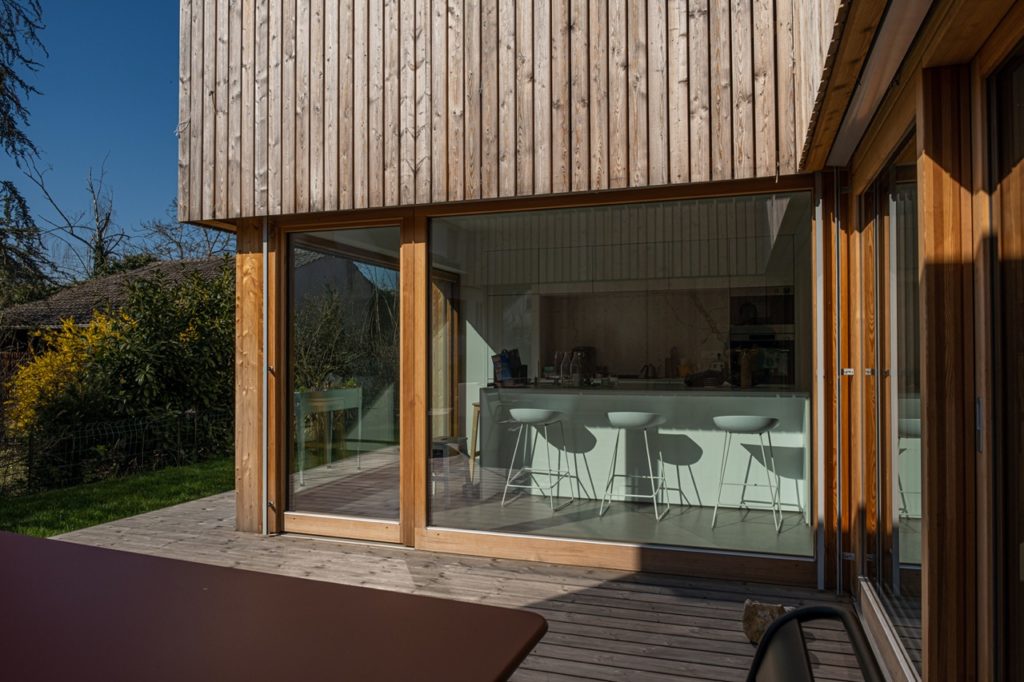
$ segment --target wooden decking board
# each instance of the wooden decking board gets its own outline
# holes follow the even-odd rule
[[[624,654],[605,649],[597,650],[550,644],[545,639],[535,649],[536,655],[549,658],[556,658],[567,662],[596,664],[607,668],[614,667],[630,671],[627,675],[630,679],[639,672],[689,677],[706,680],[729,681],[743,678],[746,671],[742,668],[724,668],[715,664],[697,663],[679,660],[671,661],[640,654]],[[713,659],[709,656],[705,656],[706,662]]]
[[[522,667],[515,672],[511,678],[512,682],[577,682],[586,678],[573,675],[567,675],[559,674],[548,671],[526,669]]]
[[[592,680],[601,680],[607,682],[620,682],[625,679],[634,682],[663,682],[683,680],[698,680],[703,679],[678,675],[662,674],[633,670],[622,666],[563,660],[559,658],[545,656],[540,653],[534,653],[520,667],[529,669],[551,671],[563,674],[571,674],[583,679]],[[742,680],[744,676],[737,676],[735,680]]]
[[[709,652],[708,648],[679,646],[678,640],[668,640],[659,644],[647,639],[627,639],[616,636],[607,636],[597,637],[573,631],[552,631],[545,639],[546,643],[586,650],[614,652],[625,655],[643,655],[661,660],[697,663],[706,663]],[[716,666],[746,670],[749,666],[749,658],[751,645],[747,644],[743,654],[733,654],[722,651],[714,651]],[[608,634],[617,635],[616,631]],[[658,633],[651,633],[652,638]]]
[[[550,632],[513,678],[517,680],[642,680],[743,680],[755,648],[743,638],[740,620],[745,597],[794,605],[838,602],[834,596],[807,589],[566,566],[442,554],[381,545],[314,539],[297,536],[265,537],[233,531],[233,493],[229,493],[69,534],[62,539],[162,556],[301,577],[533,610],[548,618]],[[834,626],[824,625],[807,630],[811,659],[820,680],[859,680],[848,641]]]

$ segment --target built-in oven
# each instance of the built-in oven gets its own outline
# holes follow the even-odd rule
[[[735,290],[730,298],[729,369],[731,383],[742,388],[761,387],[793,387],[796,381],[795,360],[794,294],[791,287],[764,287],[747,290]]]

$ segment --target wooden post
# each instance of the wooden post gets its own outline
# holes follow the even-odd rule
[[[974,557],[976,552],[975,507],[973,296],[973,252],[970,87],[970,71],[968,66],[948,66],[923,70],[917,109],[918,172],[921,269],[922,464],[924,516],[923,533],[923,600],[924,680],[971,680],[975,672],[976,576]]]
[[[261,532],[262,426],[262,303],[263,299],[262,262],[262,226],[259,220],[239,221],[237,229],[236,282],[235,447],[236,530],[252,532]]]
[[[401,460],[400,464],[401,498],[400,513],[401,543],[414,546],[416,530],[425,528],[427,520],[427,410],[428,381],[427,374],[429,336],[427,326],[430,279],[427,246],[428,223],[425,215],[418,215],[413,219],[404,220],[402,231],[400,286],[401,313],[400,424]]]

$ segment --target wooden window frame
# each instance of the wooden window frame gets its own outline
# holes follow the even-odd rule
[[[991,157],[992,119],[989,79],[1024,45],[1024,2],[1018,1],[985,42],[972,61],[970,74],[972,131],[972,151],[971,164],[974,182],[972,196],[973,248],[976,255],[974,278],[975,302],[976,393],[981,403],[982,427],[977,434],[978,457],[977,462],[976,524],[977,538],[976,641],[979,647],[977,665],[978,679],[1008,679],[1016,672],[1009,669],[1011,655],[1024,656],[1011,650],[1013,644],[1003,639],[1008,632],[1007,623],[1005,581],[1018,580],[1019,576],[1009,574],[1009,558],[999,521],[1012,505],[1022,502],[1004,497],[1001,484],[1005,474],[997,458],[999,445],[995,436],[995,403],[999,398],[1000,381],[995,370],[996,320],[994,313],[993,268],[999,256],[993,246],[998,243],[1000,226],[993,216],[997,191],[990,180],[995,163]]]
[[[869,188],[906,132],[915,124],[922,135],[922,121],[937,120],[949,130],[935,151],[953,157],[961,170],[950,178],[940,164],[925,158],[922,138],[918,137],[919,230],[933,229],[931,217],[937,214],[946,222],[945,234],[938,229],[930,236],[931,251],[921,249],[921,259],[961,263],[966,270],[958,283],[961,309],[968,310],[957,329],[959,360],[948,347],[946,359],[963,368],[965,392],[955,407],[944,413],[971,464],[962,471],[967,480],[958,495],[950,495],[926,472],[926,494],[956,503],[957,509],[940,520],[934,519],[926,533],[944,536],[942,551],[924,547],[923,572],[933,571],[941,581],[923,589],[924,676],[930,679],[1003,679],[995,644],[1000,632],[999,613],[1002,599],[996,579],[1001,569],[999,539],[994,531],[1000,510],[995,494],[999,473],[992,459],[991,412],[994,396],[992,293],[992,193],[989,186],[989,107],[986,82],[1024,38],[1024,1],[1005,4],[991,3],[981,11],[964,2],[943,2],[901,68],[901,77],[883,103],[852,160],[850,189],[855,202]],[[855,588],[867,622],[878,621],[878,600],[866,591]],[[944,437],[940,425],[933,423],[932,440]],[[937,87],[950,87],[945,97],[934,94]],[[933,358],[932,381],[942,363]],[[977,432],[975,418],[980,415],[984,428]],[[945,562],[940,568],[926,566],[930,561]],[[958,205],[959,215],[949,215],[950,207]],[[950,534],[958,534],[954,546],[947,541]],[[961,226],[956,236],[951,225]],[[951,557],[960,556],[959,566]]]
[[[281,243],[277,256],[278,282],[276,293],[278,334],[285,334],[288,268],[286,249],[288,235],[300,232],[398,226],[402,234],[399,261],[401,338],[400,419],[400,517],[398,523],[286,512],[280,504],[270,530],[329,535],[362,540],[395,542],[419,549],[634,571],[639,570],[822,587],[820,566],[834,541],[832,529],[824,528],[824,541],[815,532],[815,554],[807,558],[739,552],[725,552],[603,541],[527,536],[427,526],[427,495],[429,316],[430,273],[427,237],[430,219],[462,215],[503,213],[805,191],[817,198],[822,190],[812,174],[773,178],[532,197],[522,197],[417,206],[355,210],[272,219]],[[283,500],[288,432],[285,414],[280,415],[270,450],[270,469],[276,472],[277,499]],[[823,495],[826,519],[833,517],[830,490],[819,490],[818,477],[812,475],[811,516],[812,533],[823,520],[816,501]],[[286,404],[288,379],[283,372],[275,396],[278,414]],[[825,400],[825,413],[819,421],[817,405],[812,403],[812,424],[831,423],[830,401]],[[286,348],[279,342],[274,367],[286,368]],[[823,459],[813,438],[812,473]],[[814,262],[815,273],[823,265]],[[820,390],[816,380],[812,391]]]

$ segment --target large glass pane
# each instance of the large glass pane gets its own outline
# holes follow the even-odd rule
[[[432,279],[429,523],[436,526],[573,538],[801,555],[812,555],[810,475],[811,303],[810,197],[805,192],[742,197],[444,218],[432,220],[430,235]]]
[[[290,280],[288,318],[291,401],[288,510],[380,519],[399,518],[399,329],[398,272],[399,228],[380,228],[313,232],[290,235],[288,252]]]
[[[917,191],[913,144],[908,144],[875,187],[877,239],[879,244],[877,265],[879,329],[877,355],[880,360],[879,404],[878,493],[879,514],[876,576],[884,603],[912,661],[920,668],[921,654],[921,611],[922,499],[920,357],[920,277],[918,253]]]

